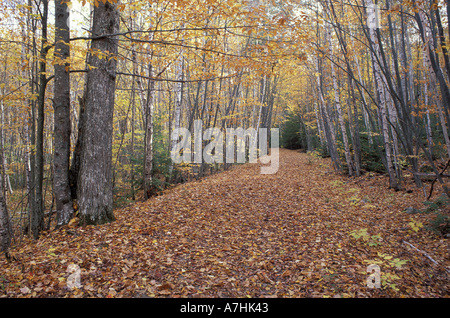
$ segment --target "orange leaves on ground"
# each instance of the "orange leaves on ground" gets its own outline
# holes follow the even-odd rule
[[[449,294],[449,277],[445,270],[450,264],[448,241],[426,230],[424,214],[406,214],[403,209],[411,206],[419,208],[423,198],[421,191],[413,189],[411,193],[397,192],[387,189],[385,176],[367,176],[351,179],[333,173],[327,160],[319,159],[293,151],[280,150],[280,170],[274,175],[259,175],[260,167],[250,164],[236,166],[227,171],[169,189],[159,196],[115,211],[117,221],[103,226],[67,227],[45,234],[38,241],[22,243],[13,250],[16,261],[9,263],[0,257],[0,296],[15,297],[246,297],[443,297]],[[371,264],[380,266],[382,288],[368,288],[367,281],[369,274],[367,268]],[[402,241],[428,253],[437,264]],[[67,283],[76,277],[79,268],[79,286]],[[75,270],[68,273],[69,266]]]

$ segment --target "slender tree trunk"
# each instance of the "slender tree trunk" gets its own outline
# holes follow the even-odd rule
[[[363,104],[363,114],[364,122],[368,132],[368,141],[370,145],[373,144],[372,130],[373,128],[370,121],[369,116],[369,112],[367,108],[368,103],[367,102],[364,92],[360,92],[361,97]],[[356,55],[355,59],[355,63],[357,68],[358,74],[358,79],[362,86],[364,82],[361,75],[361,69],[358,58]],[[353,44],[353,35],[354,34],[350,33],[351,38]],[[361,91],[360,90],[359,86],[357,86],[359,91]]]
[[[438,115],[440,122],[443,134],[447,152],[448,158],[450,158],[450,135],[444,115],[442,104],[441,100],[437,99],[438,113]]]
[[[69,45],[70,31],[69,26],[67,23],[69,16],[67,4],[59,0],[55,0],[55,55],[57,59],[57,64],[55,64],[54,93],[54,142],[55,146],[54,153],[53,189],[55,197],[57,216],[57,227],[67,224],[73,216],[74,212],[71,197],[71,193],[69,180],[70,148],[71,123],[70,120],[70,87],[69,64],[65,59],[70,58],[70,49]]]
[[[387,104],[385,92],[385,83],[382,72],[381,73],[381,68],[377,61],[380,56],[378,40],[376,38],[376,32],[372,27],[369,32],[373,50],[371,53],[373,56],[373,70],[376,81],[377,90],[378,90],[377,94],[379,98],[379,108],[381,117],[382,133],[384,141],[384,145],[386,157],[387,170],[389,177],[389,183],[390,187],[397,190],[399,186],[397,180],[395,170],[393,164],[392,152],[390,142],[387,108]]]
[[[334,95],[335,103],[336,111],[337,109],[338,120],[342,136],[344,147],[344,152],[348,171],[350,176],[354,175],[353,163],[351,157],[349,145],[348,138],[345,125],[340,101],[338,84],[337,82],[337,78],[333,62],[330,63],[331,71],[331,76],[333,80]],[[326,33],[327,35],[330,55],[333,56],[333,48],[331,40],[331,35],[327,27]]]
[[[446,41],[442,24],[439,10],[437,6],[432,5],[431,10],[432,11],[430,15],[433,20],[434,16],[433,13],[434,11],[436,23],[438,28],[438,34],[440,41],[440,46],[443,54],[444,60],[445,69],[447,74],[448,79],[450,80],[450,61],[448,53],[448,50]]]
[[[5,253],[6,257],[9,258],[8,248],[10,247],[12,235],[12,228],[10,224],[9,214],[7,208],[5,197],[4,198],[3,180],[0,180],[0,252]],[[4,179],[1,173],[0,174],[0,179]]]
[[[351,99],[348,104],[348,108],[350,127],[351,134],[354,154],[354,164],[355,172],[356,176],[360,176],[361,172],[361,155],[360,136],[360,132],[358,118],[359,120],[358,113],[358,109],[355,94],[353,81],[349,73],[348,80],[348,84],[350,91],[350,95],[349,99]],[[353,106],[353,118],[351,115],[351,105]]]
[[[320,143],[322,148],[326,147],[326,142],[324,136],[323,138],[324,133],[323,124],[323,118],[321,115],[318,103],[316,101],[314,104],[314,110],[319,137]]]
[[[179,129],[181,124],[181,117],[183,98],[183,90],[184,86],[182,81],[184,77],[184,60],[183,51],[181,51],[176,69],[176,78],[179,82],[175,83],[175,107],[173,120],[174,122],[173,126],[172,131]],[[172,136],[170,136],[170,151],[174,151],[177,141],[177,140],[172,139]],[[173,169],[173,162],[171,162],[169,168],[169,174],[171,174]]]
[[[312,134],[311,128],[310,124],[306,123],[306,120],[309,118],[305,118],[305,124],[306,142],[306,151],[309,152],[313,151]],[[306,110],[309,115],[310,113],[310,106],[309,102],[306,106]]]
[[[266,76],[265,74],[261,80],[261,91],[259,99],[260,105],[259,111],[258,114],[258,118],[257,123],[255,128],[258,133],[261,123],[261,119],[263,107],[265,102],[264,100],[266,85],[265,81],[266,82],[267,81]],[[254,142],[256,145],[257,139],[257,133],[254,138],[255,138]]]
[[[92,34],[98,38],[92,40],[91,47],[91,53],[88,63],[93,68],[89,70],[87,78],[87,86],[85,105],[85,117],[81,156],[80,177],[78,189],[80,224],[100,224],[110,222],[115,220],[113,213],[112,160],[112,147],[113,117],[115,90],[116,70],[117,62],[115,58],[118,51],[118,41],[114,36],[100,37],[104,35],[117,33],[119,26],[119,16],[116,3],[99,3],[98,7],[94,7],[93,26]],[[98,54],[107,54],[106,58],[99,58]]]
[[[400,70],[397,51],[400,51],[400,59],[406,71],[406,53],[404,37],[402,35],[402,45],[400,47],[396,45],[397,35],[396,29],[393,25],[391,14],[388,17],[390,42],[392,49],[392,66],[394,70],[397,81],[397,86],[396,93],[391,81],[388,82],[392,97],[393,105],[389,104],[389,115],[391,126],[394,155],[394,161],[398,178],[401,179],[401,170],[398,163],[399,153],[398,141],[399,135],[396,130],[401,132],[405,152],[408,160],[411,164],[413,171],[417,171],[418,167],[418,163],[414,151],[414,136],[417,129],[416,119],[410,115],[412,110],[411,105],[407,100],[408,95],[406,82],[408,73]],[[422,186],[421,179],[415,173],[414,178],[417,188]],[[388,11],[391,7],[390,0],[386,2]],[[385,57],[382,49],[382,58],[385,62]],[[405,124],[407,119],[411,124]]]
[[[0,115],[1,119],[0,126],[0,252],[5,254],[6,257],[9,258],[8,250],[11,243],[12,232],[9,221],[9,216],[6,201],[6,190],[5,186],[7,185],[6,178],[6,163],[4,149],[4,132],[3,128],[4,126],[4,122],[3,99],[0,105]],[[2,95],[5,96],[5,92],[2,92]]]
[[[24,161],[25,183],[25,187],[29,195],[31,194],[30,190],[31,190],[30,162],[30,132],[31,124],[30,115],[27,111],[24,116],[24,127],[23,131],[24,135]],[[23,15],[27,16],[27,21],[26,25],[22,25],[22,38],[21,53],[22,75],[23,79],[29,78],[27,67],[27,54],[29,51],[29,38],[27,35],[27,30],[30,30],[29,21],[29,14],[26,13]],[[24,92],[23,105],[27,105],[32,106],[31,99],[27,100],[27,97],[32,88],[27,86]],[[26,12],[30,12],[27,9]]]
[[[1,169],[0,173],[2,173],[4,177],[2,179],[2,187],[5,191],[5,201],[6,199],[6,190],[8,186],[6,168],[7,170],[7,165],[5,153],[4,149],[5,149],[4,145],[5,135],[4,130],[5,124],[4,113],[5,115],[4,108],[4,103],[3,99],[0,103],[0,163]],[[5,96],[4,87],[2,90],[2,95]],[[6,75],[6,70],[4,74]]]
[[[442,100],[442,104],[447,123],[450,122],[450,119],[448,115],[448,109],[450,109],[450,91],[448,86],[445,80],[442,70],[440,66],[439,59],[436,58],[435,49],[436,46],[431,36],[432,32],[430,27],[426,19],[425,14],[416,2],[417,1],[412,1],[416,6],[415,18],[419,28],[420,33],[424,46],[426,52],[427,62],[431,67],[436,78],[439,84],[439,87],[441,91]]]
[[[4,109],[4,103],[2,99],[0,106],[0,163],[2,166],[2,172],[4,177],[3,180],[3,187],[5,190],[5,198],[6,196],[6,189],[11,195],[13,192],[9,176],[7,173],[7,161],[4,150],[5,132],[3,128],[4,126],[5,128]],[[5,92],[2,92],[4,97],[5,96]],[[5,74],[6,76],[6,71]]]
[[[423,90],[424,98],[424,102],[426,109],[427,126],[426,130],[427,134],[427,140],[429,148],[430,155],[432,155],[433,151],[433,145],[432,134],[430,117],[429,110],[429,106],[428,108],[429,103],[428,98],[429,98],[428,93],[429,95],[428,88],[428,84],[427,79],[425,75],[425,70],[422,72],[423,76],[424,86]],[[425,68],[426,70],[426,66],[424,62],[424,70]],[[449,158],[450,156],[450,151],[449,153]],[[448,135],[447,138],[445,139],[448,139]]]
[[[25,227],[29,235],[33,236],[33,219],[36,214],[37,208],[35,182],[36,184],[36,107],[36,102],[34,98],[29,98],[30,115],[30,132],[31,130],[30,139],[30,168],[28,194],[29,192],[29,204],[28,223]],[[37,49],[36,32],[37,28],[35,20],[31,18],[32,12],[30,12],[28,19],[28,29],[32,35],[32,56],[37,56]],[[37,85],[38,63],[34,60],[31,67],[30,82],[30,93],[33,97],[37,92]],[[32,0],[28,0],[28,6],[32,9]]]
[[[144,166],[144,198],[147,199],[154,195],[154,191],[152,178],[153,158],[153,120],[154,98],[154,88],[155,82],[149,79],[148,82],[147,92],[147,96],[145,102],[145,113],[144,111],[145,121],[144,123],[145,127],[145,143]],[[152,77],[153,69],[151,61],[148,66],[148,71],[149,77]]]
[[[341,162],[338,155],[336,147],[336,139],[329,115],[325,99],[324,100],[324,95],[321,81],[319,73],[321,74],[319,66],[318,60],[316,57],[316,63],[317,83],[319,98],[319,105],[321,113],[323,120],[325,135],[327,143],[328,149],[330,155],[335,168],[338,172],[342,170]]]
[[[47,29],[48,7],[48,0],[42,0],[43,7],[41,17],[42,28],[41,30],[42,34],[39,67],[39,84],[37,112],[36,143],[36,156],[35,160],[36,166],[34,184],[36,205],[31,218],[31,227],[33,236],[36,240],[39,235],[40,231],[44,229],[44,200],[43,193],[44,163],[44,143],[45,95],[47,83],[46,68],[46,59],[49,48],[47,41]]]
[[[430,36],[431,32],[430,27],[427,22],[422,11],[416,3],[417,11],[415,15],[416,22],[417,22],[422,40],[424,44],[424,62],[430,70],[430,75],[432,79],[432,83],[438,81],[441,92],[442,102],[438,100],[437,102],[438,106],[438,113],[446,145],[449,158],[450,158],[450,140],[447,127],[448,121],[445,115],[445,105],[449,103],[450,95],[447,84],[445,82],[442,71],[435,57],[433,40]]]
[[[134,47],[132,52],[133,74],[132,80],[131,99],[132,106],[131,125],[131,143],[130,147],[131,163],[130,180],[131,178],[130,186],[131,184],[131,190],[132,200],[135,200],[135,184],[134,186],[135,178],[135,168],[134,164],[135,158],[135,128],[136,106],[136,95],[135,88],[136,84],[137,66],[137,59]]]
[[[350,91],[349,98],[353,101],[348,103],[348,108],[349,124],[353,147],[354,155],[354,162],[352,161],[344,123],[342,116],[342,110],[338,111],[338,115],[343,137],[346,160],[349,167],[349,175],[352,176],[353,174],[360,175],[361,160],[358,119],[358,114],[355,97],[353,82],[354,73],[350,63],[347,45],[347,42],[343,34],[341,25],[337,17],[332,0],[328,2],[330,15],[334,16],[335,24],[335,31],[342,49],[346,65],[347,71],[348,90]],[[332,65],[332,73],[334,84],[335,94],[336,96],[337,81],[334,74],[335,72],[333,62]],[[332,49],[331,36],[329,42],[330,50],[332,54]],[[351,105],[353,105],[354,111],[354,119],[352,116]],[[337,99],[339,102],[339,94],[337,94]]]

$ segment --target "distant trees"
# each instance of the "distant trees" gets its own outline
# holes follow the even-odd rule
[[[14,2],[0,2],[0,11],[5,17],[0,23],[2,36],[0,56],[1,71],[0,98],[2,108],[0,150],[4,188],[17,190],[11,215],[5,219],[14,220],[13,227],[36,238],[52,224],[63,227],[76,215],[82,224],[98,224],[114,220],[114,195],[127,199],[129,194],[134,200],[138,190],[143,190],[145,200],[169,183],[182,181],[189,175],[200,177],[209,171],[228,168],[223,163],[175,164],[170,160],[171,134],[176,128],[186,127],[193,132],[195,120],[203,120],[203,128],[269,127],[282,121],[282,109],[274,102],[281,83],[280,71],[282,52],[294,43],[295,35],[288,30],[299,22],[284,14],[292,7],[279,7],[266,3],[209,0],[197,3],[167,0],[153,3],[144,0],[118,2],[113,0],[81,1],[86,19],[82,25],[73,24],[72,29],[67,22],[75,19],[78,2],[18,0]],[[20,27],[11,30],[11,24]]]
[[[441,170],[449,159],[449,90],[447,82],[449,78],[449,61],[447,47],[449,42],[448,25],[443,25],[441,15],[446,13],[447,2],[441,1],[412,1],[388,0],[376,3],[370,0],[348,2],[324,0],[306,5],[305,10],[309,12],[309,19],[315,26],[315,32],[309,32],[312,38],[309,59],[302,67],[300,77],[307,76],[308,85],[314,85],[315,112],[311,112],[307,96],[299,96],[297,104],[306,105],[295,110],[315,128],[307,130],[311,138],[320,138],[320,143],[332,160],[336,169],[341,170],[341,162],[346,166],[349,175],[357,174],[368,165],[362,161],[362,142],[367,143],[376,151],[389,177],[389,186],[397,190],[403,187],[404,171],[411,173],[417,186],[422,186],[421,176],[435,177],[447,194],[449,189],[439,169],[439,159]],[[312,77],[303,73],[315,70],[316,76]]]

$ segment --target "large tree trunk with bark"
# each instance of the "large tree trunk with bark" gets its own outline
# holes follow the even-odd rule
[[[117,33],[119,25],[119,17],[117,9],[117,3],[99,2],[99,6],[94,8],[93,24],[91,50],[88,63],[90,67],[87,78],[85,106],[85,117],[81,156],[78,190],[80,221],[81,225],[107,223],[115,220],[113,213],[112,162],[112,140],[116,69],[117,62],[115,58],[118,50],[118,42],[116,37],[107,35]]]
[[[57,216],[57,226],[61,226],[67,224],[73,216],[74,212],[71,197],[71,193],[69,181],[70,145],[71,124],[70,119],[70,87],[69,64],[65,61],[70,55],[70,49],[69,45],[70,31],[67,23],[69,16],[68,8],[66,3],[62,3],[62,0],[55,0],[55,55],[57,59],[55,66],[54,99],[54,163],[54,176],[53,189],[55,197]]]

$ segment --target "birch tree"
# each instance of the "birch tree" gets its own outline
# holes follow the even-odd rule
[[[345,157],[348,171],[350,176],[353,176],[354,173],[353,164],[351,157],[349,145],[348,138],[344,121],[343,116],[340,99],[339,93],[339,89],[337,81],[337,76],[335,70],[334,64],[332,61],[330,64],[331,72],[331,76],[333,81],[334,97],[334,104],[336,108],[337,112],[338,119],[343,141]],[[330,55],[333,56],[333,45],[331,39],[331,35],[327,26],[326,31],[326,37],[328,42]]]
[[[379,101],[379,109],[381,117],[382,132],[386,157],[387,170],[389,177],[389,184],[391,188],[398,189],[398,183],[393,163],[393,157],[390,143],[391,139],[389,132],[388,113],[387,108],[388,103],[385,91],[385,80],[381,69],[380,50],[375,28],[372,26],[369,30],[371,49],[371,53],[373,64],[373,70],[376,81],[377,93]],[[372,0],[368,0],[368,4],[374,6]]]

